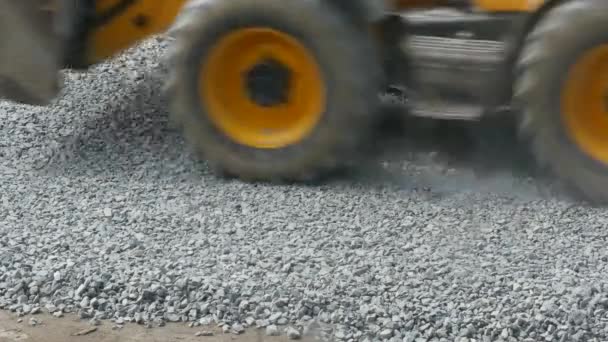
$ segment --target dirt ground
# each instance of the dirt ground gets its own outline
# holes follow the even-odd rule
[[[74,335],[80,332],[93,328],[88,322],[79,320],[78,318],[69,316],[58,318],[48,315],[39,315],[33,316],[41,323],[35,326],[28,324],[30,316],[22,317],[21,323],[18,316],[0,310],[0,342],[130,342],[218,342],[223,341],[245,342],[288,341],[288,337],[266,337],[264,330],[251,330],[241,335],[225,334],[216,328],[212,329],[197,327],[190,328],[185,324],[168,324],[161,328],[148,329],[143,326],[135,324],[127,324],[121,329],[113,330],[113,323],[105,320],[101,325],[93,327],[97,329],[84,335]],[[195,332],[204,330],[213,331],[215,336],[195,336]]]

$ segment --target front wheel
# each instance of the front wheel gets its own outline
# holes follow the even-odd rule
[[[370,37],[343,14],[322,0],[302,1],[276,0],[206,1],[199,5],[187,6],[176,27],[171,76],[168,88],[173,119],[183,128],[187,140],[216,170],[250,181],[300,181],[317,179],[359,158],[359,149],[369,131],[371,120],[378,110],[378,92],[381,86],[381,65]]]
[[[574,190],[592,202],[608,204],[608,3],[604,0],[569,0],[549,11],[529,35],[519,60],[515,90],[516,108],[521,110],[521,129],[525,136],[530,138],[534,154],[541,164],[548,167]]]

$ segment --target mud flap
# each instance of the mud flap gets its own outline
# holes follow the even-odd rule
[[[62,85],[60,74],[61,65],[59,40],[53,26],[53,13],[45,7],[49,1],[39,0],[2,0],[0,4],[0,100],[8,100],[25,104],[36,105],[45,105],[51,102],[58,94]]]

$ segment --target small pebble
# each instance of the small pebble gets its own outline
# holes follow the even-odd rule
[[[105,217],[111,217],[112,215],[112,209],[108,208],[104,208],[103,212]]]
[[[280,332],[277,326],[275,325],[268,325],[266,328],[266,335],[271,336],[279,336],[280,334]]]
[[[245,328],[240,324],[234,324],[231,328],[232,333],[237,334],[243,334],[241,333],[245,332]]]
[[[301,332],[293,327],[289,326],[291,327],[287,327],[286,331],[286,335],[287,335],[289,339],[296,340],[301,338],[302,337]]]

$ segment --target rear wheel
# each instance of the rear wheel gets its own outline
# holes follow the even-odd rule
[[[572,1],[564,3],[549,11],[530,34],[519,61],[515,93],[516,107],[522,110],[521,125],[522,132],[531,139],[533,152],[542,165],[547,166],[578,193],[595,203],[608,203],[608,3],[603,0]]]
[[[370,123],[378,107],[378,92],[381,86],[381,66],[370,38],[342,14],[322,0],[304,1],[274,0],[241,0],[202,2],[194,0],[176,25],[176,44],[172,60],[172,73],[168,88],[173,119],[183,128],[188,142],[222,173],[253,181],[292,181],[315,180],[357,159],[360,146],[369,132]]]

